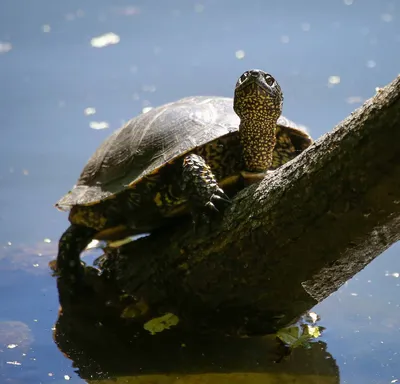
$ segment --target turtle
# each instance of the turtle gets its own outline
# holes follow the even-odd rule
[[[83,271],[80,261],[80,254],[93,239],[114,240],[137,234],[152,232],[165,225],[173,218],[191,214],[195,222],[199,216],[213,217],[214,212],[221,212],[238,190],[260,179],[295,157],[312,144],[313,140],[304,128],[282,116],[283,94],[280,86],[272,75],[261,70],[253,69],[243,73],[236,82],[234,98],[215,96],[192,96],[157,107],[132,119],[106,139],[87,162],[75,186],[55,204],[58,209],[70,212],[69,216],[70,226],[60,237],[57,259],[57,274],[78,282]]]

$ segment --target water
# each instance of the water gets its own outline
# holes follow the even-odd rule
[[[125,121],[150,106],[155,106],[189,95],[213,95],[232,96],[235,79],[247,68],[263,68],[278,78],[285,94],[284,114],[309,127],[311,135],[316,138],[329,130],[375,92],[375,87],[387,84],[400,72],[400,5],[394,0],[339,1],[297,0],[264,1],[210,0],[196,2],[187,0],[154,1],[97,1],[3,0],[0,6],[0,245],[0,323],[16,335],[0,343],[0,382],[15,383],[76,382],[81,381],[70,360],[59,351],[53,341],[51,329],[57,318],[58,304],[55,283],[48,270],[47,263],[56,253],[55,243],[67,224],[67,216],[53,208],[52,204],[74,184],[85,162],[102,140]],[[400,378],[398,346],[400,341],[399,304],[399,245],[395,244],[337,292],[315,308],[327,330],[322,338],[341,372],[336,383],[387,383]],[[92,47],[91,39],[110,32],[119,36],[120,42],[101,48]],[[106,122],[109,129],[93,129],[90,122]],[[236,382],[258,382],[259,376],[251,375]],[[134,382],[171,382],[151,377]],[[202,377],[201,382],[213,382],[212,375]],[[95,114],[90,114],[86,108],[95,108]],[[13,349],[5,347],[14,343],[19,345]]]

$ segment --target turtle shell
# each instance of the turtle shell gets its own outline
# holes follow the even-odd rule
[[[156,172],[166,164],[191,151],[227,134],[238,131],[240,120],[233,109],[233,98],[196,96],[182,99],[153,109],[132,119],[106,139],[95,152],[89,160],[72,190],[59,200],[55,205],[62,210],[67,210],[76,205],[92,205],[114,196],[118,193],[138,183],[146,176]],[[306,132],[304,128],[281,116],[278,121],[278,125],[283,129],[288,130],[292,136],[296,136],[295,146],[302,150],[309,146],[312,141]]]

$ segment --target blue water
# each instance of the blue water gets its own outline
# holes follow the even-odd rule
[[[69,375],[72,382],[80,382],[71,361],[62,355],[52,340],[51,330],[57,317],[58,301],[55,282],[48,272],[47,263],[55,255],[57,239],[67,225],[67,216],[53,208],[53,203],[74,184],[85,162],[104,138],[128,119],[140,113],[146,107],[159,105],[188,95],[213,95],[232,96],[235,79],[246,69],[259,68],[269,71],[278,79],[285,94],[284,113],[290,118],[308,126],[312,136],[317,139],[375,93],[375,88],[391,81],[400,72],[400,4],[394,0],[324,0],[240,0],[105,1],[2,0],[0,7],[0,322],[20,321],[30,328],[29,347],[26,351],[7,348],[0,339],[0,382],[31,383],[65,381],[64,375]],[[400,341],[399,279],[395,273],[400,272],[399,244],[395,244],[337,292],[315,308],[327,330],[322,338],[340,369],[339,383],[387,383],[400,378],[400,360],[398,348]],[[101,48],[92,47],[90,39],[111,32],[119,36],[120,42]],[[109,128],[96,130],[89,126],[92,121],[108,123]],[[96,114],[86,115],[85,108],[95,108]],[[331,76],[338,76],[337,85],[329,82]],[[16,361],[22,365],[6,364]]]

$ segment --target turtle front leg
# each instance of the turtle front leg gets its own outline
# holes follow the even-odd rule
[[[86,247],[93,238],[97,231],[91,228],[85,227],[86,226],[72,224],[62,235],[59,241],[59,246],[57,260],[56,275],[70,283],[72,289],[72,286],[77,287],[84,285],[83,279],[84,271],[80,259],[80,254]]]
[[[183,178],[184,192],[187,197],[192,209],[193,220],[196,222],[198,216],[209,216],[213,211],[218,212],[230,203],[230,199],[219,186],[217,181],[211,169],[202,157],[195,154],[189,154],[183,160]]]

